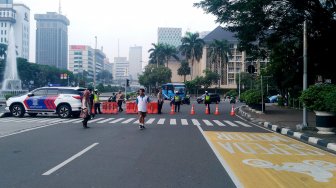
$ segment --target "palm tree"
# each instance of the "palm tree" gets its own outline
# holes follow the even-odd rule
[[[177,60],[179,60],[179,56],[178,58],[177,53],[178,53],[176,47],[168,44],[164,44],[163,47],[162,52],[165,59],[167,68],[168,68],[168,63],[170,58],[172,57]]]
[[[229,44],[227,40],[214,40],[209,46],[209,50],[208,54],[210,61],[210,69],[216,72],[220,75],[220,84],[226,84],[226,74],[228,59],[228,55],[230,55],[230,51]]]
[[[187,32],[185,36],[181,39],[182,43],[180,50],[182,53],[182,55],[185,55],[188,60],[191,60],[191,79],[193,79],[194,65],[195,58],[198,62],[202,57],[202,53],[203,47],[205,44],[206,43],[202,40],[204,39],[199,38],[199,33],[195,33]]]
[[[165,45],[161,43],[156,44],[152,43],[153,47],[154,48],[149,49],[148,51],[150,54],[149,58],[150,58],[149,62],[152,63],[156,63],[158,68],[159,64],[163,64],[164,59],[165,61],[164,51],[164,47]]]
[[[176,71],[178,71],[178,75],[183,76],[184,76],[184,82],[186,82],[186,75],[189,75],[191,71],[189,65],[187,61],[182,61],[181,64],[180,68]]]

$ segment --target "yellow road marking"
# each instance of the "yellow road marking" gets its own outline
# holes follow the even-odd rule
[[[219,132],[211,131],[205,131],[204,133],[220,154],[220,155],[227,163],[244,187],[258,188],[281,187],[317,187],[321,188],[328,187],[335,187],[336,183],[336,159],[335,155],[329,153],[314,147],[278,134],[272,133]]]

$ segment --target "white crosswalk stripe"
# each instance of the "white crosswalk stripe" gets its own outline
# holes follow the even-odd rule
[[[126,118],[119,118],[115,120],[108,123],[116,123],[121,121],[125,119]]]
[[[136,118],[131,118],[127,120],[122,122],[122,124],[126,124],[129,123],[135,119]]]
[[[106,119],[98,122],[96,122],[100,124],[105,123],[111,120],[116,119],[114,118],[108,118]]]
[[[234,121],[237,123],[244,126],[245,127],[251,127],[251,126],[243,122],[239,121]]]
[[[247,123],[240,121],[221,120],[195,119],[188,119],[190,120],[184,118],[180,119],[174,118],[149,118],[144,124],[151,125],[164,125],[167,121],[166,125],[177,126],[186,126],[191,125],[212,127],[216,126],[223,127],[227,126],[236,127],[244,127],[248,128],[253,127]],[[65,124],[70,123],[76,124],[77,123],[81,123],[83,119],[82,118],[74,119],[62,119],[53,117],[49,118],[31,118],[27,117],[21,118],[16,118],[11,117],[7,118],[0,118],[0,122],[17,123],[52,123],[56,124],[61,123]],[[96,118],[92,120],[89,120],[90,124],[95,122],[99,124],[107,123],[112,124],[118,123],[125,124],[139,124],[138,118],[133,117],[115,118],[106,118],[102,117],[100,118]]]
[[[218,120],[213,120],[217,125],[221,126],[225,126],[223,123]]]
[[[233,127],[238,127],[238,126],[230,121],[226,120],[224,122],[229,125]]]
[[[196,119],[192,119],[193,124],[197,126],[200,126],[200,124],[198,120]]]
[[[151,118],[146,122],[144,123],[146,124],[152,124],[154,122],[155,118]]]
[[[165,118],[160,118],[157,124],[161,125],[164,124],[165,120]]]
[[[213,124],[208,120],[203,120],[204,123],[208,126],[213,126]]]
[[[187,119],[181,119],[182,126],[183,125],[188,125]]]

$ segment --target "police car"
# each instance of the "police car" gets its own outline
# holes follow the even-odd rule
[[[19,96],[14,97],[10,97],[6,102],[6,111],[10,111],[11,115],[15,117],[22,117],[26,113],[34,117],[39,113],[57,113],[59,117],[63,118],[67,118],[71,116],[78,117],[80,113],[81,109],[81,101],[84,88],[76,87],[43,87],[34,90],[26,94]]]

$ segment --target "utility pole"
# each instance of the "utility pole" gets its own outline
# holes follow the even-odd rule
[[[94,90],[96,87],[96,56],[97,42],[97,36],[95,36],[95,42],[94,57],[94,63],[93,61],[94,64],[94,68],[93,66],[94,70],[93,73],[94,71],[94,81],[93,86],[94,84]]]
[[[238,89],[239,93],[239,98],[238,98],[240,101],[241,87],[241,69],[239,72],[239,91]]]
[[[304,63],[303,68],[303,91],[307,89],[307,28],[306,19],[304,22],[303,31],[304,29],[303,44],[303,59]],[[307,121],[307,110],[305,106],[303,104],[303,121],[302,125],[303,127],[307,127],[308,126]]]

